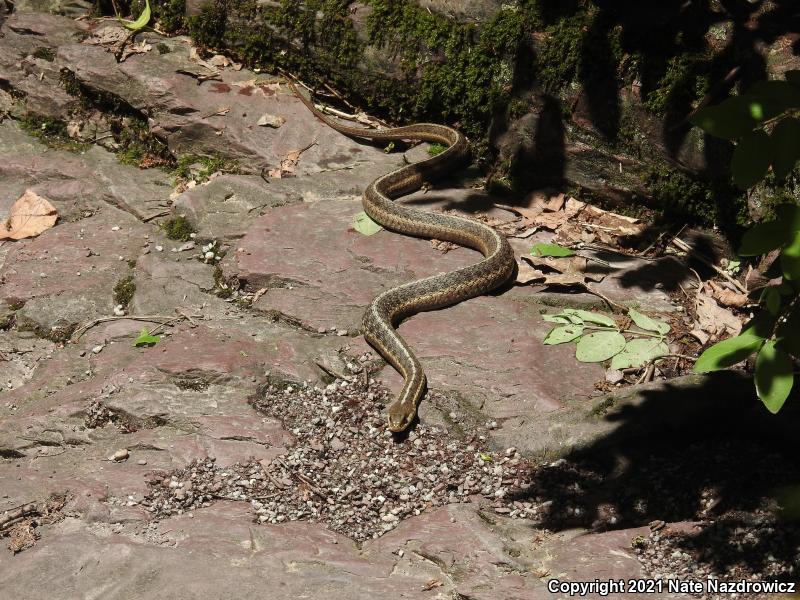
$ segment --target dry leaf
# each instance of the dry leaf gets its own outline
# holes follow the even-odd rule
[[[282,126],[286,121],[286,119],[280,116],[269,114],[271,113],[266,113],[261,116],[257,122],[257,126],[262,126],[276,128],[276,129]]]
[[[730,311],[719,306],[715,300],[704,292],[698,298],[696,311],[697,315],[698,327],[715,338],[730,337],[738,335],[741,331],[742,325],[741,321]]]
[[[709,284],[712,289],[712,295],[722,306],[742,307],[749,303],[749,299],[747,295],[737,292],[731,290],[721,286],[712,281],[708,281]]]
[[[566,211],[561,211],[557,212],[543,212],[532,219],[533,223],[541,227],[552,230],[556,230],[567,221],[568,217]]]
[[[92,45],[115,45],[129,38],[129,32],[125,27],[114,25],[109,25],[97,31],[96,31],[81,43]]]
[[[440,587],[444,585],[441,581],[434,579],[432,579],[427,581],[425,585],[423,586],[422,591],[429,591],[435,588]]]
[[[5,222],[0,233],[0,239],[9,239],[16,240],[37,236],[54,225],[58,217],[57,209],[46,199],[28,189],[11,207],[9,217]]]
[[[516,283],[525,284],[536,281],[543,281],[546,279],[546,275],[541,271],[523,262],[518,264],[517,275],[515,279]]]

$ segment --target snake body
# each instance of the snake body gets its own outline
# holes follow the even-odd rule
[[[478,250],[485,258],[477,263],[449,272],[414,281],[386,290],[375,298],[366,310],[362,325],[364,337],[404,378],[404,385],[398,396],[387,408],[388,428],[395,432],[405,431],[414,420],[418,406],[426,391],[426,377],[417,356],[394,328],[398,323],[412,314],[446,307],[488,292],[508,281],[515,267],[514,254],[506,239],[489,225],[466,218],[422,211],[393,202],[397,198],[422,188],[423,184],[446,172],[467,158],[469,150],[466,138],[455,129],[439,124],[422,123],[399,127],[373,130],[341,125],[328,118],[290,84],[293,91],[312,113],[331,128],[349,137],[363,138],[384,142],[399,140],[415,140],[438,143],[448,146],[443,152],[422,161],[404,166],[378,178],[367,187],[363,195],[363,207],[368,216],[386,229],[412,236],[443,240]]]

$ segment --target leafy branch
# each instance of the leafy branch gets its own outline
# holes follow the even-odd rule
[[[800,358],[800,216],[800,207],[796,204],[783,204],[775,208],[775,219],[754,226],[743,235],[739,256],[758,256],[778,251],[778,257],[767,271],[772,283],[762,290],[759,300],[762,310],[746,325],[738,336],[718,342],[704,351],[695,364],[695,372],[705,372],[728,368],[756,354],[755,369],[755,385],[758,396],[770,412],[777,413],[785,403],[794,385],[793,360]],[[734,183],[745,190],[762,181],[770,169],[780,181],[795,169],[800,153],[800,71],[787,71],[784,79],[758,82],[741,95],[727,99],[718,105],[701,109],[689,120],[710,135],[736,142],[731,166]]]
[[[603,314],[577,309],[566,309],[556,315],[542,315],[545,321],[558,324],[545,336],[544,345],[555,345],[576,341],[576,359],[582,362],[601,362],[611,359],[611,369],[638,368],[670,354],[665,338],[671,327],[667,323],[647,316],[633,309],[629,309],[628,314],[636,329],[620,328],[614,319]]]

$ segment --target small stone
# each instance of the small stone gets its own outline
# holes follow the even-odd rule
[[[120,229],[120,227],[118,226],[114,226],[110,229],[113,231],[119,231]]]
[[[139,459],[137,462],[138,465],[143,466],[147,464],[147,461],[143,459]]]
[[[157,252],[162,252],[163,250],[163,246],[159,245],[156,245],[155,248]]]
[[[117,462],[126,461],[129,457],[129,453],[126,447],[118,450],[112,455],[111,460]]]
[[[104,345],[98,345],[92,348],[92,353],[97,354],[98,354],[104,349]]]
[[[615,384],[621,382],[624,378],[624,373],[617,369],[608,369],[605,374],[605,380],[610,383]]]

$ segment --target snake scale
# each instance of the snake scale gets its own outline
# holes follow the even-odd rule
[[[404,378],[404,385],[398,396],[387,408],[389,431],[400,432],[406,430],[414,420],[418,406],[426,391],[426,377],[417,356],[394,328],[400,321],[415,313],[447,307],[488,292],[508,281],[514,271],[515,261],[513,251],[505,238],[491,227],[483,223],[457,216],[421,211],[393,201],[421,188],[423,184],[445,173],[468,157],[469,150],[466,138],[453,128],[438,124],[422,123],[399,127],[373,130],[342,125],[329,119],[290,83],[293,92],[317,118],[333,129],[349,137],[386,142],[398,140],[417,140],[447,145],[444,151],[425,160],[404,166],[378,178],[367,187],[363,195],[363,207],[368,216],[386,229],[411,236],[448,241],[480,251],[485,257],[480,262],[449,272],[406,283],[383,292],[372,301],[365,313],[362,326],[364,337]]]

